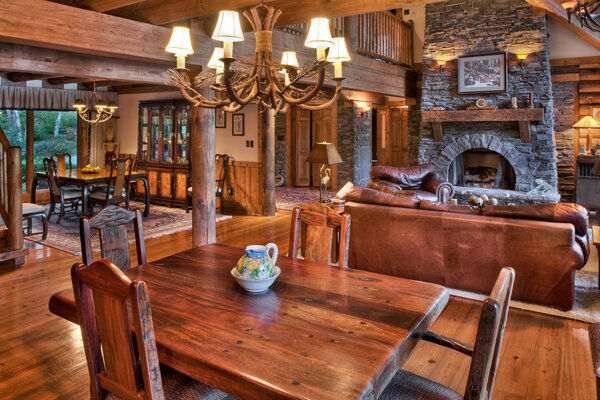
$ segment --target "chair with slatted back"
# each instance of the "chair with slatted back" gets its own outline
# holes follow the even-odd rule
[[[211,400],[230,399],[228,395],[160,364],[156,344],[148,288],[143,281],[132,281],[117,267],[104,258],[87,267],[81,263],[72,266],[71,275],[76,305],[88,367],[92,397],[97,400],[104,399],[116,400],[121,399],[202,399]],[[135,335],[135,344],[131,331],[130,321],[133,321],[133,331]],[[128,310],[127,303],[131,303],[131,316]]]
[[[92,247],[91,230],[94,229],[99,232],[99,237],[101,253],[101,257],[109,260],[123,270],[130,268],[130,255],[129,251],[127,227],[133,224],[136,245],[137,263],[139,265],[145,264],[147,260],[146,255],[141,214],[139,210],[131,211],[110,204],[91,218],[83,217],[80,220],[80,233],[83,263],[89,266],[92,262]]]
[[[292,215],[291,230],[289,246],[291,258],[299,258],[299,250],[302,249],[302,258],[306,260],[325,264],[334,265],[332,261],[332,248],[337,250],[336,258],[338,266],[343,269],[347,269],[348,251],[350,236],[350,215],[337,213],[327,206],[320,203],[314,203],[301,208],[294,208]],[[300,247],[300,239],[303,239]]]
[[[488,298],[484,301],[475,342],[473,347],[443,336],[430,332],[425,333],[423,339],[452,349],[472,357],[465,394],[460,394],[436,382],[402,370],[397,373],[378,400],[417,399],[440,400],[451,400],[468,399],[487,400],[491,398],[507,318],[514,280],[515,273],[512,268],[503,268],[498,277]]]
[[[58,205],[60,208],[57,223],[59,224],[64,216],[68,205],[73,213],[76,213],[78,206],[83,199],[82,193],[80,189],[71,189],[60,184],[57,165],[55,160],[51,157],[49,158],[44,158],[43,163],[48,182],[50,201],[50,206],[47,218],[49,222]]]
[[[68,171],[70,172],[72,169],[72,164],[71,155],[68,153],[57,153],[52,156],[52,158],[55,158],[57,163],[57,167],[59,174],[64,174]]]
[[[125,203],[126,208],[129,209],[129,185],[133,163],[129,158],[118,158],[111,161],[110,175],[107,181],[106,186],[102,186],[102,189],[97,189],[90,193],[88,199],[92,209],[97,204],[103,207],[110,205],[119,205]]]

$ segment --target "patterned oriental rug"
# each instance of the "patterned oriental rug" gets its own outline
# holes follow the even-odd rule
[[[293,188],[281,187],[277,187],[275,192],[276,200],[276,208],[279,210],[284,210],[291,211],[295,208],[307,203],[316,202],[319,200],[319,191],[317,188],[303,187]],[[325,195],[327,198],[331,198],[335,196],[336,192],[326,192]]]
[[[145,239],[155,238],[181,231],[187,230],[191,230],[191,214],[180,208],[172,208],[155,205],[151,205],[149,215],[143,218],[143,229]],[[64,251],[76,255],[81,255],[81,249],[79,229],[79,217],[73,216],[67,214],[62,220],[60,225],[56,224],[57,216],[53,215],[51,221],[48,225],[48,235],[46,240],[41,241],[41,235],[28,236],[24,239],[38,243]],[[92,234],[93,250],[99,250],[99,243],[97,235],[97,231],[93,230]],[[142,213],[145,205],[139,202],[131,202],[131,209],[139,209]],[[227,215],[217,214],[216,222],[233,218]],[[41,225],[37,221],[33,226],[34,231],[41,231]],[[129,241],[134,242],[133,229],[131,227]],[[44,207],[48,210],[48,205]]]

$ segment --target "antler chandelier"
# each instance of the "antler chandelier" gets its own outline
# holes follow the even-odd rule
[[[194,106],[208,108],[221,108],[228,112],[234,112],[251,103],[274,109],[276,113],[291,105],[310,110],[321,110],[334,104],[339,96],[343,79],[342,72],[342,62],[350,60],[343,36],[332,38],[329,28],[329,20],[325,18],[313,18],[305,42],[305,47],[316,48],[317,58],[300,67],[298,63],[295,51],[283,51],[281,62],[277,63],[273,60],[272,41],[272,32],[281,10],[261,4],[243,12],[255,34],[256,45],[254,60],[237,60],[233,56],[233,43],[244,40],[238,12],[232,11],[221,11],[212,38],[223,43],[223,48],[215,48],[207,65],[210,71],[203,71],[192,80],[188,75],[185,68],[185,57],[193,53],[189,29],[182,27],[175,27],[166,51],[175,54],[177,61],[177,68],[166,71],[163,75],[174,86],[178,87],[184,97]],[[326,78],[326,68],[333,63],[334,68],[335,93],[328,100],[322,89]],[[214,98],[208,98],[199,93],[208,86],[214,93]],[[299,83],[312,82],[304,85]]]
[[[86,104],[81,99],[77,99],[73,105],[77,112],[79,117],[86,122],[92,125],[96,125],[98,123],[102,123],[108,121],[119,107],[113,102],[105,104],[96,92],[96,83],[94,82],[92,97],[92,107],[88,108]],[[91,111],[89,118],[88,116],[88,112]],[[94,113],[96,117],[92,117]]]
[[[561,6],[567,11],[569,23],[571,22],[571,17],[573,14],[583,28],[585,27],[595,32],[600,32],[600,16],[597,12],[600,6],[600,0],[568,0],[561,3]]]

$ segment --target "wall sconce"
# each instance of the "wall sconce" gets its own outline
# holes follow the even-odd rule
[[[360,112],[361,117],[363,117],[367,115],[367,114],[371,109],[371,104],[367,102],[359,101],[355,101],[354,103],[354,107],[358,108]]]
[[[518,60],[519,67],[522,69],[525,67],[525,60],[528,56],[528,54],[522,53],[518,53],[520,54],[515,54]]]
[[[437,59],[436,62],[439,67],[439,72],[442,73],[443,71],[443,69],[447,61],[445,60]]]

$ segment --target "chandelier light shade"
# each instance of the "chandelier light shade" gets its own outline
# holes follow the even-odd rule
[[[561,2],[561,6],[567,11],[569,24],[571,21],[573,15],[579,22],[582,28],[584,27],[594,32],[600,32],[600,0],[567,0]]]
[[[185,69],[185,57],[194,53],[191,42],[190,32],[189,28],[185,27],[174,27],[171,38],[168,44],[165,49],[167,52],[175,54],[177,61],[177,69]]]
[[[244,17],[248,20],[255,34],[255,51],[253,60],[233,59],[233,42],[244,41],[238,13],[233,11],[221,11],[212,38],[223,42],[223,48],[214,50],[208,64],[210,70],[202,72],[192,79],[182,67],[178,57],[177,68],[168,70],[163,74],[170,84],[179,88],[182,94],[193,106],[207,108],[218,108],[228,112],[236,112],[249,103],[257,104],[262,108],[270,108],[278,112],[284,110],[291,105],[308,110],[319,110],[327,108],[335,103],[341,92],[341,84],[343,80],[341,65],[350,59],[343,37],[332,39],[329,27],[329,20],[324,18],[314,18],[312,22],[304,45],[317,50],[317,57],[300,67],[295,50],[283,52],[280,64],[274,60],[272,41],[272,31],[282,11],[261,3],[243,13]],[[325,83],[326,70],[333,62],[335,90],[333,96],[322,90]],[[215,97],[201,94],[203,88],[210,88]],[[328,47],[331,54],[327,57]]]

